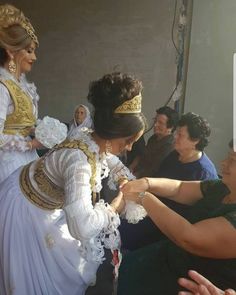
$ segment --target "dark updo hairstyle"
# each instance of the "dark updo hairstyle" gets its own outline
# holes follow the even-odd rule
[[[126,101],[130,100],[140,93],[142,89],[142,82],[129,75],[115,72],[110,74],[104,75],[101,79],[91,82],[89,87],[88,100],[94,107],[93,119],[94,121],[94,128],[97,135],[104,139],[110,139],[128,137],[136,134],[142,130],[146,130],[147,126],[146,119],[142,113],[118,114],[114,113],[115,109]]]
[[[209,137],[211,132],[210,126],[206,119],[205,119],[198,115],[192,112],[183,115],[179,121],[177,126],[181,127],[186,126],[189,134],[190,139],[194,141],[195,140],[199,140],[199,141],[196,145],[196,149],[200,151],[203,151],[206,146],[207,146],[209,142],[210,141],[206,138]]]

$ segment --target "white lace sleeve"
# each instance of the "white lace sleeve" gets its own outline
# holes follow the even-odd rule
[[[0,146],[1,150],[12,150],[25,151],[29,149],[26,138],[16,135],[9,135],[3,134],[4,125],[7,114],[11,113],[14,109],[9,93],[7,89],[4,85],[0,83],[0,135]]]
[[[66,215],[69,231],[73,237],[81,241],[86,258],[94,260],[98,262],[102,262],[104,253],[103,247],[114,249],[119,247],[120,240],[117,228],[120,224],[118,215],[113,212],[109,205],[101,201],[93,207],[91,199],[91,190],[89,181],[91,177],[91,168],[87,161],[87,157],[80,151],[66,151],[67,155],[63,158],[69,159],[65,162],[64,160],[60,171],[63,171],[65,187],[65,203],[64,210]]]
[[[135,179],[135,177],[125,165],[121,162],[117,156],[110,154],[108,154],[106,158],[108,166],[108,167],[110,171],[108,182],[109,188],[114,190],[117,189],[117,184],[118,186],[119,179],[123,178],[127,178],[129,180]]]
[[[110,173],[108,181],[108,186],[109,184],[110,189],[117,189],[117,186],[119,179],[124,177],[128,179],[129,180],[135,179],[135,177],[129,170],[119,159],[119,158],[113,155],[109,154],[107,157],[107,161],[109,169],[110,169]],[[121,215],[123,218],[127,219],[128,222],[133,224],[137,223],[144,218],[147,214],[146,210],[140,205],[132,201],[126,201],[126,204],[124,209]]]
[[[0,149],[4,151],[13,151],[15,150],[23,152],[29,150],[29,148],[27,144],[27,140],[25,137],[18,135],[9,135],[3,134],[4,124],[5,120],[0,119]]]

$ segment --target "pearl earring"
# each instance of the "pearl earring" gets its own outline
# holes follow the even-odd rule
[[[13,59],[11,59],[8,65],[9,72],[12,74],[16,73],[16,65]]]

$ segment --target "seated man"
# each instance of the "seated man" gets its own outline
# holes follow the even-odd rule
[[[183,115],[178,124],[174,144],[175,150],[169,154],[165,160],[164,159],[157,173],[152,176],[157,177],[161,177],[182,180],[211,180],[219,178],[214,165],[203,151],[207,145],[211,130],[208,122],[199,115],[192,113],[187,114]],[[162,234],[149,217],[148,217],[136,224],[130,224],[126,221],[122,219],[120,229],[122,244],[125,249],[133,250],[155,242],[164,237]],[[173,210],[188,219],[191,217],[191,211],[188,205],[184,205],[165,198],[160,198],[163,203],[164,203]]]
[[[156,114],[154,126],[154,133],[149,139],[145,148],[144,153],[140,158],[138,162],[133,162],[129,167],[130,169],[136,177],[153,176],[154,171],[158,170],[161,163],[170,152],[174,149],[173,144],[174,138],[173,133],[176,127],[178,120],[178,113],[174,110],[167,106],[165,106],[156,110]]]

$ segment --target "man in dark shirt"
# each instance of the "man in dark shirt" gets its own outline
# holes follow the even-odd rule
[[[137,177],[149,176],[149,177],[153,176],[154,172],[158,171],[161,163],[168,155],[173,149],[174,139],[173,133],[176,127],[178,120],[178,113],[167,105],[156,110],[156,115],[153,129],[154,133],[149,139],[146,146],[143,154],[137,163],[132,163],[129,167],[133,174]]]

